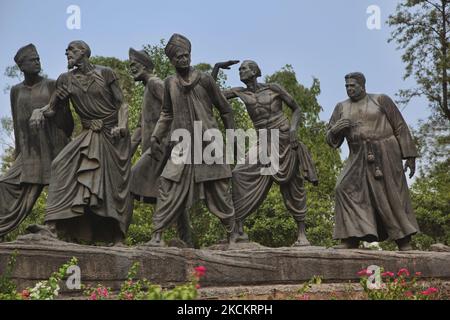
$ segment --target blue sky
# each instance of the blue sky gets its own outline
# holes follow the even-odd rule
[[[192,63],[207,62],[212,64],[217,61],[231,59],[252,59],[258,62],[264,75],[271,74],[287,64],[292,65],[300,82],[309,87],[314,76],[321,81],[322,92],[318,99],[324,110],[320,117],[327,122],[337,102],[345,99],[344,74],[353,71],[361,71],[366,74],[368,91],[393,96],[400,89],[414,85],[413,81],[403,82],[404,65],[394,43],[387,43],[391,30],[385,23],[389,14],[393,13],[399,0],[295,0],[223,1],[203,0],[191,1],[173,0],[169,1],[119,0],[113,1],[57,0],[1,0],[0,5],[0,37],[2,45],[0,49],[0,89],[12,81],[2,74],[6,67],[14,64],[13,58],[18,48],[31,42],[37,46],[45,73],[51,78],[55,78],[66,69],[65,49],[71,40],[81,39],[90,44],[93,54],[127,59],[129,47],[139,48],[146,44],[157,44],[161,38],[167,39],[175,32],[186,35],[192,42]],[[410,126],[429,115],[425,99],[415,99],[402,112]],[[81,7],[81,30],[70,30],[66,27],[67,7],[72,4]],[[381,30],[369,30],[365,24],[370,15],[365,11],[371,5],[377,5],[381,10]],[[10,115],[9,94],[0,90],[0,116]],[[229,86],[240,86],[237,67],[227,72]]]

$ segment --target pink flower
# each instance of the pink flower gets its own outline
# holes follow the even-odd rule
[[[106,297],[108,296],[108,290],[105,288],[103,288],[102,293],[103,296]]]
[[[430,295],[438,292],[438,289],[434,287],[431,287],[426,290],[421,292],[423,295]]]
[[[125,293],[125,296],[126,300],[133,300],[133,294],[131,293]]]
[[[403,294],[407,297],[412,297],[413,295],[414,294],[410,291],[408,291]]]
[[[201,285],[200,287],[200,284],[196,284],[195,287],[196,289],[200,289]]]
[[[22,291],[21,295],[22,299],[27,300],[29,298],[30,294],[30,292],[26,289]]]
[[[381,275],[384,277],[390,277],[392,278],[396,275],[392,272],[388,271],[387,272],[383,272]]]
[[[405,268],[403,268],[399,270],[397,274],[398,276],[402,276],[404,273],[406,276],[410,276],[410,275],[409,271]]]
[[[93,292],[90,297],[89,299],[92,300],[97,300],[97,296],[95,292]]]
[[[369,276],[372,274],[370,273],[369,273],[367,269],[363,269],[361,270],[356,274],[359,276]]]
[[[423,275],[422,274],[421,272],[417,272],[416,271],[415,276],[419,277]]]
[[[196,277],[200,278],[201,277],[205,275],[206,271],[206,267],[203,266],[199,266],[194,268]]]
[[[304,294],[297,299],[299,300],[310,300],[310,296],[306,294]]]

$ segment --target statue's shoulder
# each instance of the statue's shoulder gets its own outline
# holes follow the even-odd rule
[[[386,105],[390,105],[395,104],[391,98],[388,95],[384,94],[368,94],[370,100],[371,100],[376,104],[381,107],[385,107]]]
[[[198,73],[198,77],[200,78],[200,82],[203,83],[209,83],[216,82],[213,78],[211,74],[207,72],[196,70],[194,71]]]
[[[350,98],[347,99],[337,103],[336,108],[343,108],[348,106],[348,107],[350,106],[352,102]]]
[[[148,81],[147,83],[147,87],[149,87],[156,84],[157,85],[163,85],[164,83],[164,81],[158,77],[156,76],[151,76]]]
[[[24,87],[24,86],[23,82],[19,82],[21,83],[18,83],[12,86],[11,89],[11,94],[15,93],[16,92],[22,88]]]
[[[58,83],[67,83],[69,78],[72,77],[73,77],[74,71],[75,70],[70,70],[70,71],[60,74],[56,81]]]
[[[110,82],[113,80],[119,79],[118,78],[114,70],[111,68],[107,66],[98,65],[94,65],[96,74],[99,74],[109,82]]]
[[[283,93],[281,92],[285,91],[283,87],[280,84],[276,83],[265,83],[260,85],[262,90],[266,89],[270,89],[275,92],[279,93]]]
[[[176,83],[177,80],[177,76],[175,75],[170,75],[164,79],[164,82],[163,80],[165,86],[170,86]]]

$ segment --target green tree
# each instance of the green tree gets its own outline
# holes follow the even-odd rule
[[[450,2],[446,0],[406,0],[398,4],[395,13],[389,16],[388,23],[394,29],[388,42],[395,41],[398,45],[398,49],[404,50],[402,58],[406,65],[405,79],[413,76],[417,83],[416,87],[399,91],[400,102],[405,104],[409,102],[411,98],[418,96],[425,96],[434,112],[438,113],[443,117],[450,121],[450,110],[448,104],[449,93],[448,82],[448,70],[450,66],[450,52],[448,35],[450,31]]]
[[[413,238],[413,243],[416,248],[420,250],[428,249],[431,244],[439,242],[450,246],[450,157],[446,161],[440,162],[435,165],[427,172],[420,175],[411,188],[411,194],[414,208],[421,231],[421,233]]]

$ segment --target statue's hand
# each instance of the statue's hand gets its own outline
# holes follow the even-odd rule
[[[159,160],[162,153],[160,143],[156,137],[152,136],[150,142],[150,146],[147,152],[146,151],[147,155],[155,159],[155,160]]]
[[[32,114],[29,120],[29,124],[31,129],[36,130],[44,128],[46,122],[46,118],[44,114],[46,107],[42,108],[33,110]]]
[[[221,62],[216,63],[216,67],[218,67],[220,69],[230,69],[231,66],[236,64],[240,62],[239,60],[227,60],[229,61]]]
[[[292,149],[296,149],[298,148],[298,144],[297,133],[296,131],[290,131],[290,144]]]
[[[414,176],[416,168],[416,159],[414,158],[409,158],[405,160],[404,171],[406,173],[409,167],[410,172],[409,177],[410,179]]]
[[[338,134],[342,131],[352,126],[352,124],[351,120],[347,119],[339,119],[331,129],[332,133],[336,135],[337,134]]]
[[[127,130],[126,128],[120,127],[119,128],[118,126],[111,129],[111,133],[113,137],[113,139],[117,141],[117,140],[121,139],[121,138],[126,136]]]
[[[64,83],[61,87],[60,85],[56,90],[56,94],[57,96],[60,100],[64,100],[68,98],[70,94],[68,90],[68,88]]]

